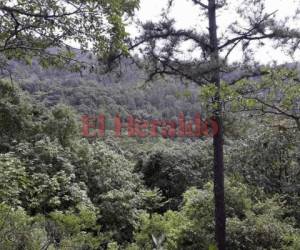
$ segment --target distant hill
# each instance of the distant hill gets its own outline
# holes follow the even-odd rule
[[[72,72],[63,68],[44,68],[35,60],[32,61],[31,65],[20,62],[14,61],[9,62],[8,71],[2,71],[2,77],[11,77],[13,81],[20,85],[22,89],[28,92],[34,99],[43,103],[48,107],[54,106],[59,103],[64,103],[71,106],[81,114],[96,114],[100,112],[104,112],[109,115],[113,116],[117,113],[125,115],[129,113],[144,118],[166,118],[171,119],[178,116],[178,112],[183,112],[188,116],[192,117],[195,112],[201,112],[201,105],[199,99],[199,90],[196,85],[178,80],[170,77],[161,78],[152,82],[144,83],[148,75],[139,68],[129,59],[122,59],[120,68],[110,73],[104,74],[98,74],[89,67],[81,72]],[[74,50],[76,54],[76,59],[97,67],[98,63],[96,59],[90,54],[86,53],[82,53],[78,50]],[[238,79],[241,73],[238,71],[228,74],[223,74],[223,79],[230,81]],[[289,64],[288,67],[298,67],[300,72],[300,66],[296,64]]]

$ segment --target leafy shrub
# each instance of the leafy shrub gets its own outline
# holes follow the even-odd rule
[[[177,209],[182,199],[181,195],[190,187],[193,186],[201,187],[208,181],[211,176],[211,156],[208,149],[208,144],[205,142],[200,142],[196,143],[191,143],[190,145],[183,143],[173,145],[169,147],[164,145],[155,147],[141,156],[136,166],[136,170],[142,173],[145,185],[150,188],[157,188],[161,191],[163,196],[168,200],[168,206],[165,208]]]
[[[228,249],[236,250],[245,249],[290,249],[298,246],[300,237],[299,230],[295,228],[291,220],[283,218],[285,211],[277,196],[271,199],[264,198],[261,200],[257,200],[250,197],[249,190],[246,185],[235,180],[230,179],[226,180],[227,224],[227,245]],[[187,249],[193,250],[196,249],[206,249],[213,248],[214,244],[214,226],[213,185],[210,182],[201,189],[192,188],[185,192],[182,206],[179,212],[169,211],[162,215],[155,214],[151,216],[144,213],[141,217],[140,225],[135,232],[135,244],[142,249],[152,249],[154,245],[151,236],[158,238],[163,235],[165,239],[163,243],[163,248],[172,250]]]

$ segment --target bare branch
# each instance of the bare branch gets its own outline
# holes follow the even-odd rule
[[[276,14],[277,10],[265,16],[264,17],[264,18],[255,24],[246,32],[242,33],[241,35],[234,38],[230,39],[223,44],[224,45],[219,46],[219,50],[221,50],[226,47],[237,42],[239,42],[243,40],[253,41],[255,40],[259,40],[263,39],[270,38],[274,37],[275,33],[273,32],[266,34],[262,32],[261,33],[260,27],[263,23],[269,19],[272,15]]]
[[[208,9],[208,5],[207,5],[203,3],[199,0],[192,0],[194,4],[199,5],[204,8],[207,9]]]
[[[75,11],[71,12],[69,12],[63,13],[59,15],[54,15],[56,14],[50,15],[46,13],[48,12],[42,13],[36,13],[28,12],[19,8],[15,8],[6,6],[4,5],[0,5],[0,10],[7,11],[5,12],[12,13],[17,13],[23,15],[32,17],[48,19],[49,18],[56,18],[73,15],[80,12],[81,7],[78,7]]]
[[[233,85],[242,80],[256,77],[262,77],[262,76],[270,74],[271,73],[265,70],[258,70],[254,72],[245,73],[241,74],[241,76],[236,79],[233,80],[229,82],[229,85]]]
[[[290,114],[276,106],[275,104],[271,104],[267,103],[264,101],[256,97],[250,97],[246,99],[253,99],[257,101],[267,107],[275,110],[279,113],[276,114],[281,114],[288,117],[293,119],[295,120],[299,120],[300,118],[300,117],[298,117],[292,114]]]

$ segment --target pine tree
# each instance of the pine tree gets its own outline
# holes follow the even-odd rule
[[[219,250],[225,250],[226,232],[226,221],[224,195],[223,120],[224,103],[221,97],[221,86],[223,82],[230,86],[242,80],[249,79],[256,76],[260,76],[269,73],[257,64],[253,56],[255,46],[270,46],[269,41],[277,41],[277,46],[282,45],[292,54],[298,49],[300,41],[300,31],[289,26],[289,20],[297,17],[298,12],[295,8],[295,15],[284,21],[278,21],[276,17],[277,11],[269,13],[266,8],[264,0],[247,0],[240,3],[236,10],[236,20],[233,20],[224,33],[218,32],[218,15],[231,4],[236,1],[229,1],[207,0],[207,4],[200,0],[190,0],[199,10],[201,15],[206,21],[208,25],[208,30],[199,28],[195,29],[190,28],[180,29],[176,27],[174,19],[169,18],[169,12],[176,1],[169,0],[167,9],[163,13],[159,22],[148,22],[140,24],[143,29],[142,34],[131,42],[130,49],[142,48],[145,66],[149,72],[149,80],[153,79],[158,75],[169,75],[177,77],[182,80],[195,83],[201,86],[213,84],[211,105],[213,114],[219,125],[219,133],[214,136],[214,185],[215,207],[215,239]],[[183,59],[180,52],[187,53],[182,44],[187,41],[193,43],[191,60]],[[242,59],[234,64],[228,62],[231,55],[236,51],[244,53]],[[268,43],[263,43],[266,39]],[[240,74],[235,74],[238,70]]]

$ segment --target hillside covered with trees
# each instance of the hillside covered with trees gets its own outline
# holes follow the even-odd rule
[[[220,38],[219,45],[215,46],[214,23],[213,19],[215,11],[225,6],[225,2],[209,0],[207,4],[197,1],[191,1],[208,14],[210,27],[208,36],[176,28],[171,20],[164,18],[157,23],[148,22],[142,25],[143,33],[137,38],[128,40],[123,19],[132,17],[139,1],[49,1],[44,3],[20,1],[0,3],[1,23],[0,54],[0,249],[52,250],[56,249],[161,250],[275,250],[300,250],[300,75],[298,61],[287,64],[261,64],[251,61],[249,42],[267,38],[289,45],[296,51],[299,46],[299,32],[295,29],[280,29],[270,15],[254,12],[246,18],[253,27],[246,31],[232,29],[239,39]],[[174,120],[178,127],[178,117],[181,112],[185,115],[186,121],[192,120],[200,112],[203,119],[214,116],[219,126],[218,132],[212,136],[205,133],[201,136],[142,137],[114,136],[114,118],[118,113],[124,121],[129,114],[140,120]],[[107,131],[105,137],[85,138],[82,133],[82,115],[95,116],[105,114]],[[201,47],[201,61],[176,58],[180,43],[190,39]],[[238,64],[229,63],[222,53],[230,45],[236,46],[235,42],[244,43],[245,61]],[[71,49],[64,44],[67,38],[81,43],[81,49]],[[130,53],[143,43],[143,55]],[[264,1],[250,1],[256,8]],[[90,43],[94,49],[87,52]],[[166,39],[160,45],[158,39]],[[172,8],[173,0],[167,5]]]

